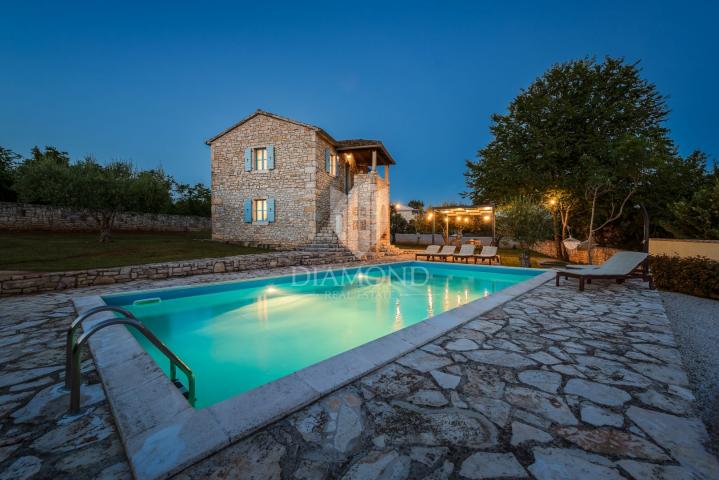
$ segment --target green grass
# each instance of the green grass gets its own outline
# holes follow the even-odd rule
[[[519,257],[520,253],[520,249],[508,249],[504,248],[497,251],[501,258],[501,264],[505,266],[520,266]],[[395,244],[396,247],[408,250],[425,250],[427,246],[412,244]],[[531,252],[530,259],[532,267],[538,267],[538,262],[540,259],[547,258],[546,256],[537,252]]]
[[[171,261],[239,255],[266,252],[267,250],[208,241],[211,237],[206,233],[114,233],[112,242],[102,244],[98,241],[99,235],[95,233],[13,232],[0,232],[0,270],[51,272],[122,266]]]

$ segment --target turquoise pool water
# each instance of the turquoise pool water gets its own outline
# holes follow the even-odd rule
[[[130,310],[192,369],[196,376],[197,408],[205,407],[284,376],[340,353],[476,299],[489,295],[543,272],[527,269],[405,262],[310,274],[299,269],[295,275],[274,278],[130,293],[103,297],[107,304],[121,306]],[[142,337],[130,329],[140,343],[166,373],[170,370],[167,359]]]

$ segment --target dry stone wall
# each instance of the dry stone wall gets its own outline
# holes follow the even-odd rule
[[[96,231],[98,227],[94,218],[86,212],[62,207],[5,202],[0,202],[0,230],[8,231],[56,231],[75,232]],[[113,229],[117,231],[168,232],[198,232],[209,231],[211,227],[211,219],[206,217],[125,212],[117,215],[115,221]]]
[[[0,297],[60,290],[90,286],[115,284],[144,279],[162,279],[206,274],[232,272],[293,266],[309,266],[356,261],[354,257],[342,252],[312,252],[291,251],[274,253],[246,255],[219,258],[201,259],[176,262],[97,269],[67,272],[0,274]]]
[[[621,250],[609,247],[608,247],[595,246],[593,249],[593,264],[601,264]],[[555,257],[555,245],[553,241],[543,241],[535,244],[531,249],[550,257]],[[588,252],[585,250],[575,250],[569,253],[569,259],[571,263],[580,264],[588,264]]]

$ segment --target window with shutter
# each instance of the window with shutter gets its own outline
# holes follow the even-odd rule
[[[251,171],[252,169],[252,152],[250,148],[246,148],[244,152],[244,170],[247,171]]]
[[[255,199],[254,202],[254,211],[253,218],[254,222],[263,223],[268,221],[267,203],[267,199]]]
[[[268,145],[267,148],[267,157],[268,169],[272,170],[273,168],[274,170],[274,146],[272,145]]]
[[[251,223],[252,221],[253,216],[252,209],[252,200],[250,199],[245,199],[244,202],[243,216],[245,224],[246,223]]]
[[[260,148],[255,148],[253,152],[254,156],[254,169],[260,171],[264,171],[268,170],[268,150],[264,146]]]
[[[274,198],[268,198],[267,201],[267,221],[272,224],[275,220],[275,202]]]

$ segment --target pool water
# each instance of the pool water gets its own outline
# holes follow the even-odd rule
[[[527,269],[439,264],[423,262],[405,262],[309,274],[300,270],[294,275],[264,279],[121,294],[103,297],[106,303],[127,308],[192,369],[196,377],[197,408],[205,407],[277,379],[328,358],[461,305],[491,294],[541,273]],[[129,330],[164,371],[169,372],[169,361],[133,328]]]

